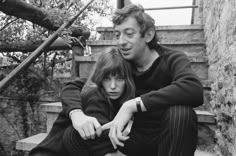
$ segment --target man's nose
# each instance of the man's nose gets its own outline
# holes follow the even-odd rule
[[[127,41],[124,35],[120,35],[118,42],[119,45],[124,45]]]

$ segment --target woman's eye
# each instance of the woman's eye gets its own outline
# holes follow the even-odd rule
[[[111,79],[108,77],[106,77],[102,80],[105,81],[109,81]]]
[[[117,80],[119,81],[123,81],[125,79],[122,77],[118,77]]]

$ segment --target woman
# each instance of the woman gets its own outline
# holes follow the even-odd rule
[[[106,52],[101,53],[94,67],[94,69],[82,90],[81,94],[82,98],[83,107],[85,114],[96,117],[99,122],[102,125],[112,120],[122,104],[126,101],[135,97],[135,90],[134,83],[132,77],[132,73],[131,68],[128,62],[124,60],[117,48],[113,48],[109,48]]]
[[[101,53],[94,67],[94,71],[90,74],[89,78],[83,88],[81,93],[83,108],[83,112],[87,115],[95,117],[102,126],[110,121],[112,121],[122,104],[126,101],[135,97],[135,88],[134,83],[132,78],[132,74],[130,65],[121,55],[117,48],[113,47],[102,53]],[[78,132],[71,126],[65,131],[63,142],[67,150],[72,156],[77,155],[90,155],[103,156],[107,154],[112,152],[116,152],[113,148],[108,135],[108,130],[104,131],[101,136],[94,139],[83,140]]]

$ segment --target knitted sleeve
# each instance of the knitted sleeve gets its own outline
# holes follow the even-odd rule
[[[65,111],[67,116],[69,116],[69,112],[74,109],[82,109],[82,105],[80,92],[81,92],[83,86],[86,81],[86,79],[80,79],[78,80],[77,80],[67,83],[65,87],[62,89],[60,97],[61,97],[62,106],[64,111]]]
[[[146,106],[147,110],[153,110],[165,107],[168,107],[172,105],[189,105],[193,107],[196,107],[202,104],[203,104],[203,89],[202,85],[197,76],[193,71],[191,67],[191,65],[187,57],[184,53],[177,51],[167,51],[164,55],[165,62],[169,73],[169,75],[171,75],[172,80],[171,84],[163,88],[149,92],[145,94],[141,95],[141,98],[145,106]]]
[[[82,98],[83,108],[84,113],[89,116],[95,117],[101,125],[107,123],[112,120],[111,114],[114,114],[113,110],[111,110],[108,102],[105,97],[101,95],[96,87],[93,87],[89,89],[86,94],[84,94]]]

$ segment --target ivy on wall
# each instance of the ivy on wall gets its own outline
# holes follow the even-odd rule
[[[211,86],[211,95],[210,108],[216,117],[217,128],[216,131],[216,144],[215,151],[217,156],[236,156],[236,41],[236,11],[235,13],[236,5],[236,1],[232,0],[204,0],[204,11],[203,15],[205,36],[206,40],[206,45],[207,53],[209,60],[209,78],[213,83]]]
[[[217,128],[216,133],[217,145],[215,150],[218,155],[223,156],[231,156],[236,153],[236,96],[236,57],[233,58],[235,51],[230,50],[217,56],[215,52],[208,57],[215,56],[211,57],[220,59],[216,62],[211,64],[210,65],[209,73],[210,72],[213,83],[211,87],[211,100],[210,105],[212,112],[216,115]]]

